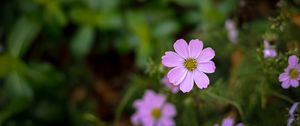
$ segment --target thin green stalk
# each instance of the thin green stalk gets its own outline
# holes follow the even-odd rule
[[[271,94],[286,101],[292,104],[294,103],[294,101],[288,97],[275,91],[271,90],[270,89],[270,94]]]
[[[226,102],[234,106],[238,111],[240,115],[242,120],[244,121],[245,120],[244,117],[244,113],[240,105],[234,101],[225,97],[223,97],[214,93],[213,93],[209,91],[205,92],[207,93],[207,95],[213,98]]]
[[[126,105],[130,99],[134,94],[137,88],[135,87],[131,87],[126,93],[120,103],[120,104],[117,109],[115,114],[116,116],[114,121],[114,125],[117,126],[119,122],[123,111]]]

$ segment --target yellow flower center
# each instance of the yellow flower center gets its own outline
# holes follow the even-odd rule
[[[189,70],[190,71],[192,71],[197,68],[197,63],[196,59],[190,58],[189,58],[185,60],[184,64],[185,68]]]
[[[299,73],[297,69],[294,68],[290,70],[289,75],[292,79],[294,79],[298,77]]]
[[[156,119],[160,118],[161,114],[161,110],[158,108],[153,108],[151,113],[152,117]]]

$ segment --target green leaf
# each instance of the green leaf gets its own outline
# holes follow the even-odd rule
[[[67,23],[67,19],[63,11],[57,2],[50,2],[46,5],[47,9],[45,13],[46,22],[47,21],[50,23],[54,23],[60,26],[65,26]]]
[[[51,64],[45,63],[30,63],[27,68],[26,71],[26,79],[31,82],[30,84],[34,86],[40,87],[51,86],[56,86],[62,83],[64,79],[64,77],[62,73],[54,68]]]
[[[6,79],[5,87],[4,92],[5,90],[4,94],[8,96],[11,100],[0,112],[0,124],[1,126],[3,122],[11,116],[21,111],[27,107],[32,99],[33,93],[31,88],[27,85],[26,80],[23,79],[20,75],[20,74],[13,72],[15,73],[11,73]]]
[[[202,0],[198,3],[200,10],[200,14],[201,20],[203,25],[202,26],[204,30],[210,30],[217,27],[218,26],[223,23],[226,17],[232,8],[230,5],[236,1],[230,1],[216,2],[208,0]],[[229,3],[231,4],[228,4]]]
[[[117,0],[85,0],[84,2],[90,7],[88,8],[97,9],[98,9],[102,11],[106,11],[115,10],[118,6],[120,2],[121,4],[121,1]]]
[[[178,31],[179,27],[177,23],[178,22],[176,22],[172,20],[165,20],[167,21],[162,21],[159,23],[157,25],[154,29],[153,32],[154,35],[152,35],[158,38],[163,38],[167,36],[169,36],[176,33]]]
[[[120,13],[118,12],[110,11],[112,12],[102,12],[98,14],[101,16],[101,20],[98,20],[98,24],[97,26],[101,29],[114,29],[112,28],[119,29],[121,26],[122,28],[122,21]]]
[[[25,17],[23,17],[19,19],[10,32],[8,38],[7,43],[8,41],[8,49],[11,55],[15,57],[18,57],[22,55],[26,51],[33,40],[36,37],[40,30],[40,24],[29,19]]]
[[[6,93],[11,97],[32,97],[33,93],[31,88],[28,85],[26,80],[19,74],[15,72],[11,73],[6,79],[6,88],[5,88],[7,92]]]
[[[1,78],[9,74],[10,73],[12,68],[11,65],[13,61],[12,62],[12,58],[7,55],[1,55],[0,58],[0,78]]]
[[[178,4],[182,6],[192,6],[198,3],[196,2],[199,0],[171,0],[169,1],[173,1]]]
[[[19,97],[12,99],[2,110],[1,108],[0,115],[0,125],[1,125],[10,117],[16,113],[18,113],[18,112],[23,110],[28,107],[28,106],[30,102],[30,98],[26,97]]]
[[[101,16],[95,11],[90,10],[86,9],[79,8],[76,8],[72,9],[70,13],[72,21],[73,21],[81,25],[96,26],[97,26],[97,23],[100,19],[101,21]]]
[[[57,0],[32,0],[36,5],[41,6],[44,8],[40,9],[41,12],[45,22],[52,26],[53,27],[61,27],[66,25],[67,23],[67,18],[63,10],[62,3],[66,1]]]
[[[70,13],[72,21],[73,21],[81,25],[96,27],[103,29],[116,28],[118,28],[122,26],[122,22],[120,13],[112,11],[107,12],[105,11],[98,11],[86,9],[80,8],[73,8]]]
[[[81,27],[76,33],[71,42],[70,47],[71,52],[73,56],[77,59],[81,59],[85,57],[88,53],[89,52],[94,40],[95,35],[94,30],[92,27],[84,26],[85,27]]]
[[[144,13],[138,12],[128,12],[127,15],[127,20],[129,28],[134,34],[137,37],[138,45],[136,52],[137,52],[137,62],[140,67],[145,67],[147,59],[150,57],[151,53],[151,42],[150,29]]]
[[[23,70],[24,67],[25,69],[25,65],[18,59],[8,54],[2,54],[4,55],[0,55],[0,78],[2,78],[8,75],[12,72],[15,71],[19,71],[19,72]]]
[[[132,35],[126,35],[128,36],[124,36],[117,38],[116,43],[114,45],[118,52],[118,53],[123,54],[125,54],[129,52],[130,51],[134,50],[134,47],[138,46],[136,45],[138,44],[134,42],[135,37]]]
[[[64,106],[59,102],[53,101],[48,99],[44,99],[40,101],[35,101],[35,105],[34,103],[35,108],[31,112],[34,117],[38,120],[46,122],[53,122],[61,119],[66,114],[63,112],[66,112]]]

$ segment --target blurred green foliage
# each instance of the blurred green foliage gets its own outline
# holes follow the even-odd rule
[[[299,1],[295,0],[267,1],[257,1],[253,4],[252,0],[154,0],[150,1],[142,0],[1,0],[0,13],[0,125],[14,126],[63,125],[85,126],[126,125],[133,111],[132,102],[136,99],[141,98],[145,90],[150,88],[166,95],[169,101],[175,104],[178,112],[175,119],[177,125],[196,126],[202,125],[209,126],[221,121],[225,117],[233,114],[236,120],[241,121],[248,125],[273,125],[286,125],[288,109],[292,102],[299,101],[300,97],[299,88],[285,90],[281,88],[277,78],[286,66],[288,56],[294,54],[299,56],[300,28],[294,20],[295,16],[300,15]],[[167,71],[161,64],[161,57],[165,51],[172,50],[172,43],[179,38],[183,38],[187,40],[198,38],[204,41],[204,45],[212,47],[216,52],[215,62],[217,67],[216,73],[209,75],[211,82],[209,88],[204,90],[196,89],[189,93],[171,94],[159,81]],[[98,77],[98,73],[105,75],[110,73],[102,69],[93,70],[97,65],[113,60],[107,64],[119,65],[112,52],[121,57],[133,55],[133,70],[129,71],[129,75],[121,74],[128,79],[119,83],[121,89],[117,90],[121,98],[118,102],[112,117],[104,118],[99,111],[106,109],[104,103],[97,98],[97,80],[106,77]],[[262,53],[264,39],[275,35],[275,44],[279,55],[274,59],[264,59]],[[230,43],[223,23],[228,19],[233,19],[238,23],[239,36],[237,44]],[[258,6],[262,6],[266,10],[259,10]],[[248,8],[258,11],[247,11]],[[267,15],[263,15],[257,12],[264,13],[266,11]]]

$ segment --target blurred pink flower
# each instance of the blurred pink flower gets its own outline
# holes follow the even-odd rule
[[[286,125],[291,126],[292,122],[296,119],[295,118],[294,114],[297,108],[299,103],[297,102],[293,104],[289,111],[289,115],[290,115],[288,119],[288,124]]]
[[[238,31],[236,27],[236,24],[233,20],[229,19],[227,21],[226,19],[225,26],[227,31],[228,39],[231,41],[229,42],[236,43],[237,43],[238,37]]]
[[[146,91],[142,99],[136,100],[133,104],[134,107],[137,111],[133,114],[131,118],[131,122],[135,125],[152,126],[156,125],[159,126],[175,126],[175,121],[174,123],[173,117],[177,114],[176,109],[174,105],[166,102],[165,100],[166,100],[164,96],[159,94],[156,94],[154,91],[150,90],[146,90]]]
[[[204,73],[214,73],[216,68],[214,62],[210,60],[215,56],[215,51],[211,48],[204,48],[203,50],[203,42],[197,39],[191,40],[189,44],[184,40],[180,39],[175,42],[173,46],[176,52],[170,51],[165,52],[165,54],[162,58],[162,63],[164,66],[172,68],[168,73],[167,76],[170,82],[175,85],[179,85],[179,89],[183,92],[189,92],[193,88],[194,82],[195,80],[196,85],[201,89],[207,88],[209,84],[209,79],[207,75]]]
[[[179,91],[179,87],[175,85],[173,85],[170,81],[169,83],[169,78],[168,80],[167,76],[164,76],[162,80],[161,81],[167,88],[171,90],[172,93],[177,93]]]
[[[235,126],[234,125],[234,120],[232,118],[228,117],[224,119],[223,120],[221,126]],[[243,123],[239,123],[235,125],[236,126],[244,126],[244,124]],[[219,124],[214,124],[214,126],[219,126]]]
[[[293,56],[289,56],[288,61],[288,65],[286,69],[285,68],[284,72],[279,75],[279,78],[278,78],[281,83],[282,81],[281,87],[282,85],[282,88],[286,89],[290,87],[290,86],[294,87],[298,87],[299,86],[300,74],[299,75],[300,69],[300,64],[298,64],[298,57],[295,55],[291,55]]]
[[[264,52],[263,50],[264,54],[264,57],[267,58],[273,58],[277,56],[277,52],[276,52],[275,48],[270,45],[268,40],[264,40]]]

